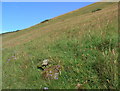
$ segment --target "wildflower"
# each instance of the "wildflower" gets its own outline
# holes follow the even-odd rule
[[[12,59],[8,59],[7,62],[8,62]]]
[[[58,79],[58,77],[59,73],[55,73],[54,75],[54,79]]]
[[[14,57],[16,56],[11,56]]]
[[[54,78],[57,79],[59,78]]]
[[[49,76],[52,76],[52,74],[49,74]]]
[[[60,65],[56,65],[59,67],[60,67]]]
[[[49,72],[50,73],[52,73],[51,69]]]

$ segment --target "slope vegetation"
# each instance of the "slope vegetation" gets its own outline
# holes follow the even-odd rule
[[[17,32],[9,33],[1,35],[3,39],[3,50],[2,48],[3,55],[2,59],[3,65],[3,89],[17,89],[21,88],[32,89],[41,89],[45,87],[49,89],[78,89],[76,88],[83,89],[114,89],[118,88],[118,73],[117,69],[118,47],[118,7],[117,3],[105,3],[95,3],[74,11],[68,13],[54,18],[46,22],[35,25],[23,30]],[[61,70],[57,79],[48,79],[45,74],[42,74],[54,69],[55,65],[61,66]],[[44,71],[37,69],[37,65],[45,59],[50,59],[50,65],[46,68],[48,71]],[[100,9],[98,12],[94,10]]]

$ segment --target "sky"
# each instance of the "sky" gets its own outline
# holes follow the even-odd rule
[[[61,15],[66,13],[80,8],[88,5],[93,3],[95,2],[2,2],[2,31],[0,33],[2,32],[2,33],[14,31],[24,29],[39,23],[44,20],[53,18],[54,17]]]

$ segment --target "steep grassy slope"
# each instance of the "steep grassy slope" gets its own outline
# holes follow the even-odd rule
[[[29,28],[16,32],[5,34],[2,35],[3,39],[3,77],[3,88],[15,88],[15,89],[19,88],[23,88],[40,89],[46,87],[50,89],[73,89],[77,88],[94,89],[113,89],[118,88],[118,80],[117,61],[118,53],[117,49],[118,45],[117,46],[118,40],[118,8],[117,3],[107,3],[95,3],[86,7],[77,10],[54,18],[47,22],[38,24]],[[43,71],[37,69],[38,63],[45,59],[51,59],[51,66],[58,65],[62,66],[61,72],[57,80],[45,79],[42,73]],[[92,11],[99,8],[103,10],[92,13]],[[48,67],[49,70],[53,68]]]

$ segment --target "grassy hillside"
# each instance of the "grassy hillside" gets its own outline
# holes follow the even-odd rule
[[[41,23],[20,31],[1,35],[3,39],[3,50],[2,48],[3,55],[2,59],[3,65],[3,89],[17,89],[21,88],[32,89],[41,89],[47,87],[50,89],[108,89],[114,89],[118,88],[118,73],[117,69],[118,47],[118,7],[117,3],[105,3],[95,3],[82,8],[54,18],[45,23]],[[61,67],[58,78],[56,79],[50,79],[46,78],[46,74],[53,69],[56,65]],[[50,65],[46,67],[47,71],[42,71],[37,68],[38,64],[45,59],[50,59]],[[97,9],[101,9],[100,11],[92,12],[92,11]]]

